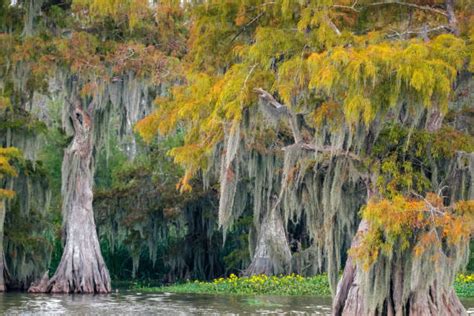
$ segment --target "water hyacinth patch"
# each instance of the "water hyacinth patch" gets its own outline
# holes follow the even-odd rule
[[[455,281],[454,286],[456,292],[458,296],[463,297],[474,297],[474,274],[458,274]]]
[[[234,274],[230,274],[227,278],[217,278],[210,282],[197,280],[184,283],[167,286],[155,287],[146,286],[142,284],[136,285],[134,288],[144,292],[161,292],[184,293],[219,294],[248,295],[302,295],[327,297],[331,296],[327,274],[323,274],[310,277],[306,277],[296,274],[272,276],[262,275],[258,275],[238,277]],[[474,297],[474,274],[458,274],[455,281],[454,286],[457,294],[461,297]]]
[[[311,277],[305,277],[296,274],[272,276],[268,276],[263,274],[250,276],[239,277],[232,273],[228,278],[215,278],[212,282],[194,281],[190,281],[186,283],[176,285],[150,288],[142,287],[139,289],[146,292],[164,292],[187,293],[227,294],[284,295],[307,295],[330,296],[329,285],[327,275],[324,274]]]

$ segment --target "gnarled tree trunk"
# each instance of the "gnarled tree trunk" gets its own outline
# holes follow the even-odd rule
[[[254,275],[259,274],[274,275],[282,273],[289,273],[291,269],[291,253],[286,236],[285,228],[279,210],[274,207],[267,213],[259,230],[257,243],[252,261],[246,271],[246,275]]]
[[[93,181],[93,173],[92,169],[93,160],[92,156],[93,146],[93,121],[89,113],[93,110],[83,110],[79,102],[71,110],[70,118],[74,128],[74,138],[65,152],[62,168],[63,180],[62,184],[64,233],[66,242],[61,260],[56,272],[45,288],[31,288],[31,291],[39,292],[66,293],[109,293],[111,289],[109,273],[102,256],[96,230],[92,205],[93,199],[92,187]]]
[[[370,271],[366,271],[349,256],[341,279],[338,285],[336,295],[333,301],[333,315],[438,315],[466,315],[466,311],[456,295],[453,287],[445,280],[446,276],[442,266],[438,273],[434,265],[422,264],[430,259],[426,257],[416,258],[395,256],[389,260],[378,260]],[[368,221],[362,220],[359,226],[358,232],[353,241],[352,247],[357,247],[363,235],[368,229]]]
[[[407,315],[466,315],[466,311],[456,295],[452,284],[456,272],[462,264],[469,246],[468,241],[464,241],[462,246],[449,249],[449,258],[436,246],[429,248],[421,255],[414,255],[411,248],[405,251],[395,251],[392,256],[388,257],[381,255],[369,270],[365,269],[349,255],[341,278],[338,284],[336,294],[333,299],[332,315],[345,315],[349,316],[358,315],[394,315],[398,316]],[[355,249],[361,244],[363,236],[370,230],[370,223],[363,218],[359,224],[358,230],[352,241],[351,249]],[[377,195],[375,183],[376,175],[372,173],[367,180],[367,201]],[[447,260],[441,260],[441,266],[435,266],[433,258],[439,255]]]
[[[382,294],[383,304],[376,306],[371,306],[371,302],[368,296],[373,294],[368,289],[370,282],[377,282],[373,280],[368,280],[365,278],[374,279],[374,275],[369,274],[349,256],[342,277],[338,285],[336,295],[333,301],[333,315],[401,315],[466,315],[466,311],[456,295],[453,286],[441,286],[442,282],[436,279],[428,285],[429,279],[421,281],[427,283],[422,286],[411,286],[407,289],[405,282],[409,282],[412,277],[412,262],[407,262],[408,258],[393,258],[389,261],[374,263],[381,266],[380,269],[387,269],[388,273],[385,276],[386,294]],[[352,247],[356,247],[360,241],[361,237],[368,228],[368,223],[364,220],[360,223],[358,232],[353,241]],[[420,269],[428,268],[423,265]],[[389,265],[388,269],[382,265]],[[432,266],[433,272],[437,268]],[[371,269],[378,269],[377,266]]]

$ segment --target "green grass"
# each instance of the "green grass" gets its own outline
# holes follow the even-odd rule
[[[260,295],[297,295],[301,296],[308,295],[326,297],[331,296],[327,275],[324,274],[311,277],[304,277],[293,274],[285,276],[276,276],[268,277],[264,275],[260,275],[248,277],[238,277],[232,274],[227,278],[219,278],[211,282],[191,281],[186,283],[167,286],[153,287],[138,285],[135,288],[145,292],[195,293],[208,294]],[[474,274],[467,275],[459,274],[455,280],[454,287],[459,297],[474,297]]]

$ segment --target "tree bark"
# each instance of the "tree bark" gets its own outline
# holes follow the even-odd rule
[[[5,292],[6,290],[6,284],[5,280],[6,274],[6,266],[3,241],[4,243],[4,231],[5,211],[6,213],[5,205],[5,201],[4,199],[0,199],[0,292]]]
[[[357,266],[352,259],[349,255],[343,273],[343,275],[338,284],[336,294],[333,300],[333,315],[352,315],[345,312],[350,310],[355,315],[363,315],[364,309],[364,305],[363,307],[364,300],[362,292],[359,287],[360,281],[360,272]],[[359,225],[357,233],[352,242],[351,248],[359,245],[362,236],[368,229],[368,221],[362,220]]]
[[[446,9],[448,21],[451,31],[454,35],[459,36],[460,32],[458,26],[458,22],[455,14],[454,1],[455,0],[446,0],[445,5],[446,5]]]
[[[49,282],[49,271],[46,271],[41,279],[36,282],[33,282],[28,290],[29,293],[39,293],[44,292],[44,288],[45,290],[48,286]]]
[[[421,265],[423,261],[430,259],[420,257],[418,262],[413,262],[413,254],[405,255],[396,252],[390,259],[376,261],[371,271],[387,271],[379,274],[369,274],[349,255],[342,276],[338,284],[336,294],[333,299],[332,314],[337,316],[342,315],[352,316],[357,315],[392,315],[396,316],[411,315],[466,315],[466,311],[456,295],[452,285],[448,286],[438,281],[441,277],[436,273],[432,280],[413,278],[413,267],[419,267],[419,269],[436,268],[430,265]],[[359,247],[364,234],[368,232],[371,224],[363,218],[359,224],[358,230],[352,241],[351,248]],[[377,175],[373,172],[367,179],[367,201],[378,194],[375,184]],[[369,289],[370,284],[376,283],[382,278],[385,291],[381,294]],[[383,304],[374,309],[371,295],[383,295],[374,302],[383,300]],[[422,274],[427,278],[428,273]],[[450,264],[451,260],[446,262]]]
[[[286,236],[285,228],[279,210],[274,207],[267,214],[260,229],[256,247],[252,261],[245,273],[247,275],[267,274],[265,275],[288,274],[291,270],[291,253]]]
[[[410,272],[404,269],[411,269],[411,265],[405,265],[404,259],[400,258],[392,258],[388,264],[391,265],[388,294],[384,299],[383,307],[374,310],[370,308],[367,303],[370,294],[365,287],[367,283],[366,279],[365,271],[349,257],[346,264],[342,277],[338,285],[336,294],[333,300],[333,315],[375,315],[394,315],[398,316],[407,315],[467,315],[452,286],[446,287],[438,285],[436,279],[430,286],[414,287],[409,290],[408,297],[404,297],[404,283],[410,281],[404,278],[410,278]],[[359,226],[358,232],[353,241],[352,247],[356,247],[360,243],[361,237],[368,229],[368,224],[364,219]],[[374,264],[387,264],[387,262],[378,262]]]
[[[70,111],[70,117],[74,130],[73,140],[65,152],[62,168],[63,219],[65,242],[64,251],[59,265],[54,275],[44,289],[33,288],[31,290],[56,293],[109,293],[111,289],[109,273],[102,256],[96,230],[92,206],[93,198],[92,186],[93,182],[93,159],[92,155],[93,149],[93,121],[90,114],[80,106],[80,101]]]

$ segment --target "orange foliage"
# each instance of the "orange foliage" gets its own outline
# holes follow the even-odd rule
[[[329,101],[324,103],[319,107],[314,110],[314,121],[317,126],[322,126],[326,123],[333,128],[341,127],[344,121],[343,111],[341,105],[333,101]]]
[[[442,198],[436,194],[430,193],[424,198],[409,198],[398,195],[391,199],[376,200],[372,199],[362,211],[362,217],[369,223],[369,229],[361,238],[360,244],[351,250],[351,254],[355,259],[360,261],[365,269],[369,269],[381,253],[388,256],[395,251],[411,251],[414,255],[419,256],[432,247],[442,249],[445,243],[454,246],[469,239],[474,230],[474,200],[459,202],[451,206],[444,206]]]

